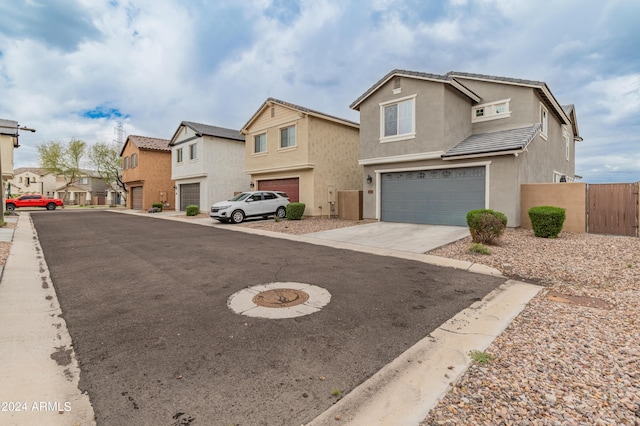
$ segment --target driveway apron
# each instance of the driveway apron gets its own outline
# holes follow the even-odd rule
[[[81,369],[79,387],[91,397],[98,425],[140,424],[299,425],[310,421],[448,319],[505,282],[503,278],[438,267],[424,263],[184,223],[96,211],[56,211],[31,214]],[[275,283],[300,283],[299,289],[318,287],[330,295],[330,300],[309,314],[290,318],[262,318],[239,314],[227,307],[230,297],[243,289]]]

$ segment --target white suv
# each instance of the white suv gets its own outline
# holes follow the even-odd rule
[[[273,215],[283,219],[286,215],[286,206],[290,202],[286,193],[278,191],[251,191],[241,193],[226,201],[217,202],[213,204],[210,210],[210,217],[221,222],[241,223],[245,218],[260,216],[266,218]]]

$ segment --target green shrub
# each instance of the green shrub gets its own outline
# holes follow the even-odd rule
[[[485,255],[490,255],[491,253],[489,249],[487,247],[480,243],[473,243],[470,248],[469,251],[473,253]]]
[[[466,220],[474,243],[491,244],[499,237],[503,234],[507,224],[507,218],[503,213],[487,209],[480,209],[476,210],[472,210],[467,213]]]
[[[300,220],[303,216],[306,205],[303,203],[295,202],[291,202],[286,207],[286,218],[289,220]]]
[[[566,210],[562,208],[550,206],[539,206],[529,209],[528,213],[532,226],[535,237],[548,238],[556,238],[561,231],[566,217]]]
[[[152,208],[157,209],[161,212],[163,209],[163,203],[152,203]]]
[[[190,205],[186,206],[186,215],[189,216],[197,216],[200,212],[199,206],[195,205]]]

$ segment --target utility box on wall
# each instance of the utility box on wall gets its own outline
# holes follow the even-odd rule
[[[338,216],[340,219],[357,221],[363,219],[363,192],[356,190],[342,190],[338,192]]]

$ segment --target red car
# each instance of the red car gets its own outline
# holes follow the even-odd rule
[[[63,200],[59,199],[50,198],[46,198],[40,194],[30,194],[28,195],[24,195],[17,198],[9,199],[5,200],[6,210],[11,212],[17,208],[26,207],[43,207],[49,210],[55,210],[59,206],[64,206]]]

